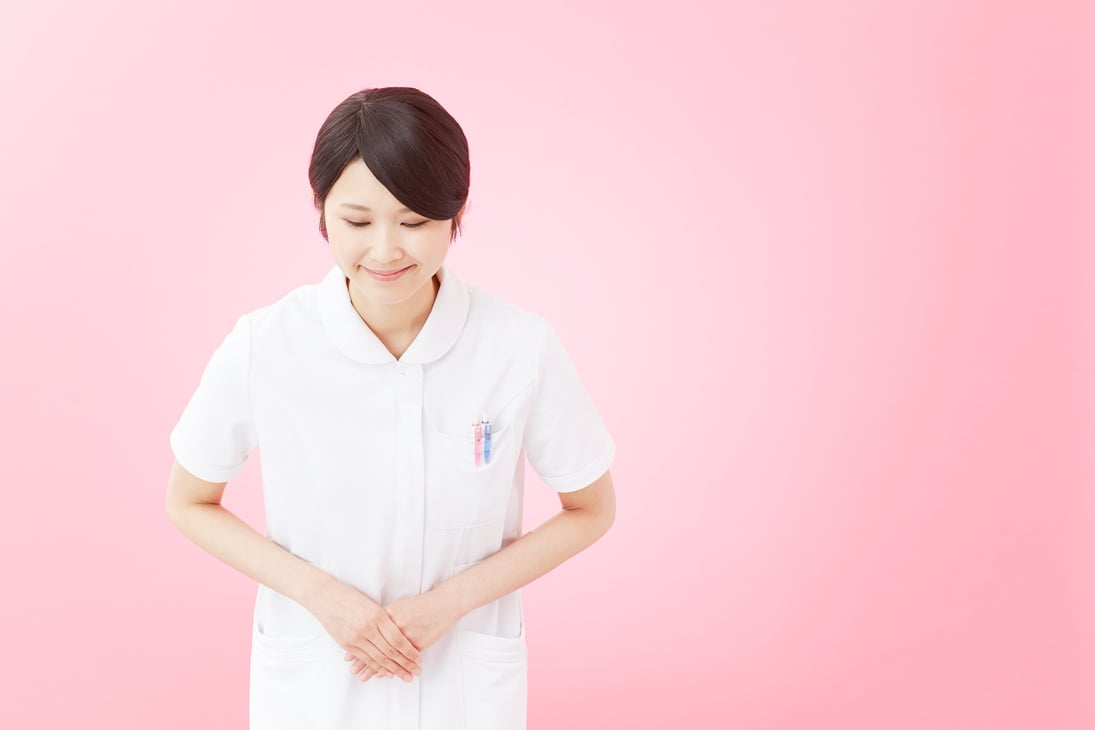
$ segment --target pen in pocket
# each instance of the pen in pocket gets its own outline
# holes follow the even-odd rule
[[[482,425],[477,422],[473,422],[473,462],[475,466],[479,466],[481,462],[483,446],[483,432]]]
[[[484,458],[486,463],[489,464],[491,460],[491,445],[493,428],[490,420],[484,414],[481,420],[484,440],[483,449]]]
[[[493,427],[489,418],[484,414],[479,422],[473,422],[473,457],[475,466],[479,466],[485,463],[489,464],[491,460],[491,446]]]

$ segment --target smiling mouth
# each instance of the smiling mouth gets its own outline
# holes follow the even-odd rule
[[[400,272],[409,268],[414,265],[410,265],[399,269],[387,271],[374,270],[363,267],[367,270],[379,274],[384,275],[388,275]]]

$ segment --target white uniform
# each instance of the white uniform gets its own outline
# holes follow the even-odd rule
[[[242,315],[211,357],[169,440],[180,465],[204,480],[223,483],[239,475],[250,452],[259,445],[268,538],[383,605],[427,591],[521,536],[525,457],[544,482],[560,493],[589,486],[611,466],[616,446],[549,321],[464,282],[445,263],[439,271],[440,287],[426,323],[398,361],[359,317],[350,300],[343,271],[335,264],[320,283],[300,286],[276,302]],[[252,631],[250,719],[251,730],[519,730],[526,727],[527,655],[520,590],[469,612],[440,640],[423,651],[422,674],[409,682],[379,676],[365,683],[352,675],[343,650],[308,611],[289,598],[259,583]],[[475,464],[472,425],[486,414],[493,426],[491,462]]]

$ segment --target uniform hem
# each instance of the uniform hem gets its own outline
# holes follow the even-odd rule
[[[227,482],[238,475],[244,469],[245,463],[232,467],[212,466],[192,460],[188,453],[181,450],[173,437],[170,442],[175,460],[187,471],[195,476],[208,482],[219,483]]]
[[[541,475],[541,480],[557,492],[567,492],[576,491],[590,485],[607,471],[613,461],[616,449],[615,443],[610,437],[608,445],[602,453],[585,467],[573,473],[559,477],[545,477]]]

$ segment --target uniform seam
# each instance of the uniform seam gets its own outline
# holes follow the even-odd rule
[[[540,391],[544,345],[546,338],[547,328],[549,325],[547,318],[541,318],[540,334],[537,343],[533,383],[534,387],[533,396],[534,399],[538,398]]]
[[[477,285],[466,283],[465,287],[473,298],[478,300],[481,304],[485,304],[498,307],[506,310],[511,313],[521,316],[541,316],[536,313],[511,301],[502,298],[498,295],[491,291],[483,289]]]
[[[253,339],[252,326],[250,314],[246,314],[244,317],[246,324],[248,341],[247,356],[247,363],[245,375],[246,391],[246,395],[248,403],[248,414],[251,428],[255,429],[253,402],[251,388],[251,375],[253,355]]]
[[[534,381],[528,381],[521,386],[517,390],[505,403],[500,405],[495,409],[495,413],[490,414],[493,418],[504,412],[530,387],[534,386]]]

